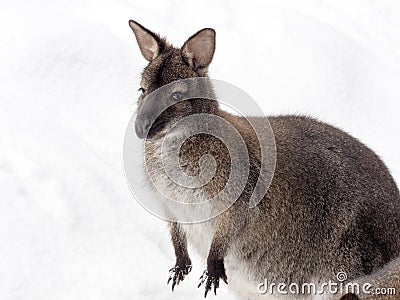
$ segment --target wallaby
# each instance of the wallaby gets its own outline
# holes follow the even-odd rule
[[[379,157],[361,142],[339,129],[309,117],[290,115],[268,117],[275,137],[277,159],[274,176],[266,194],[258,205],[252,208],[247,204],[260,172],[260,146],[247,119],[222,110],[218,102],[208,99],[190,99],[169,107],[153,124],[149,124],[152,107],[157,105],[156,99],[146,101],[148,96],[159,88],[181,79],[201,77],[208,78],[208,68],[215,52],[215,31],[210,28],[202,29],[190,37],[181,48],[174,47],[163,38],[130,19],[129,24],[134,33],[141,52],[149,64],[143,69],[135,128],[137,136],[144,141],[147,172],[156,179],[155,185],[161,185],[175,192],[174,196],[190,199],[194,197],[212,198],[225,184],[231,167],[229,153],[223,143],[211,135],[199,134],[191,137],[180,146],[179,158],[182,169],[189,174],[196,174],[200,171],[199,160],[205,154],[211,154],[216,160],[216,171],[212,181],[194,191],[177,185],[166,175],[160,156],[161,142],[168,131],[174,130],[173,125],[182,118],[199,113],[211,114],[222,118],[234,126],[242,136],[247,148],[250,162],[250,171],[246,188],[231,207],[215,218],[196,224],[182,224],[171,210],[170,233],[176,256],[176,262],[168,282],[172,284],[172,291],[192,269],[187,240],[208,261],[200,283],[205,285],[204,297],[212,289],[216,292],[221,280],[229,284],[229,289],[241,299],[291,297],[287,295],[259,295],[257,285],[267,279],[271,282],[286,283],[324,282],[334,279],[339,270],[346,272],[349,280],[366,279],[373,285],[396,287],[400,293],[400,198],[399,191],[389,171]],[[171,95],[171,101],[182,98],[182,91]],[[313,298],[309,295],[293,295],[294,298]],[[252,122],[258,123],[262,118],[251,117]],[[373,296],[364,299],[387,299]],[[337,295],[331,299],[338,299],[342,295]],[[193,210],[184,213],[197,213]]]

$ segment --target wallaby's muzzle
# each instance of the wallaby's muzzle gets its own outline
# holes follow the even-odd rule
[[[138,117],[135,122],[135,130],[136,134],[139,139],[143,139],[148,131],[149,131],[150,127],[151,124],[144,121],[145,120],[140,120],[139,117]]]
[[[155,91],[145,97],[138,107],[137,113],[137,117],[135,123],[135,130],[136,134],[139,139],[143,139],[150,138],[155,135],[158,131],[164,127],[165,121],[162,116],[166,109],[170,106],[172,101],[168,101],[165,96],[166,91],[162,88]]]
[[[150,133],[150,129],[154,129],[153,123],[157,117],[156,110],[148,105],[143,105],[144,103],[141,104],[138,109],[138,114],[135,123],[135,130],[136,134],[139,139],[144,139],[149,137]]]

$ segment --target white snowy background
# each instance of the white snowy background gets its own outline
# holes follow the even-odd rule
[[[191,34],[204,27],[214,27],[217,32],[217,49],[210,71],[212,77],[233,83],[249,93],[261,106],[266,114],[291,113],[305,113],[336,125],[355,135],[377,152],[387,164],[398,182],[400,178],[399,130],[400,126],[400,2],[387,0],[276,1],[268,0],[237,1],[69,0],[9,1],[1,0],[0,11],[0,300],[51,299],[202,299],[203,290],[196,289],[197,281],[206,264],[192,252],[194,270],[173,294],[166,285],[168,270],[175,263],[165,223],[146,212],[133,198],[124,178],[122,155],[124,133],[135,106],[141,71],[146,63],[140,53],[128,24],[128,19],[134,19],[151,29],[167,36],[172,43],[180,46]],[[235,299],[223,284],[218,299]],[[138,168],[138,181],[142,175]]]

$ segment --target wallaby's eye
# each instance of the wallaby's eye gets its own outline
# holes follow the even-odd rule
[[[140,95],[144,95],[145,93],[145,89],[141,87],[137,90],[142,94]]]
[[[180,100],[183,96],[181,92],[174,92],[171,96],[171,98],[175,101],[176,101]]]

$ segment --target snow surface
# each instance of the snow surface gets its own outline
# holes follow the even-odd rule
[[[267,114],[290,113],[306,113],[341,127],[362,140],[381,155],[399,182],[400,176],[399,132],[400,92],[400,1],[382,0],[301,1],[296,0],[202,1],[52,0],[34,1],[2,1],[0,15],[0,300],[30,299],[202,299],[203,291],[195,288],[204,266],[204,260],[192,252],[194,270],[173,294],[166,285],[168,270],[175,263],[165,223],[149,214],[134,200],[125,181],[122,160],[123,137],[129,120],[134,111],[141,70],[145,64],[127,22],[131,18],[166,36],[176,45],[182,44],[187,37],[203,27],[214,27],[217,32],[217,49],[210,73],[212,77],[230,82],[245,90],[257,100]],[[234,299],[226,286],[222,285],[218,299]],[[138,167],[138,180],[143,176]]]

